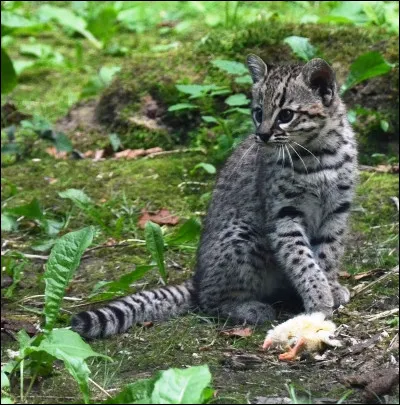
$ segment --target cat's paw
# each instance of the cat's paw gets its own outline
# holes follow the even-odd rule
[[[335,309],[342,305],[343,305],[347,304],[350,300],[350,292],[347,288],[343,286],[338,283],[335,283],[332,287],[331,285],[331,290],[334,302],[334,307]]]
[[[320,312],[324,313],[327,317],[331,317],[333,314],[334,304],[334,300],[330,290],[329,291],[319,292],[318,295],[312,297],[304,303],[306,313]]]

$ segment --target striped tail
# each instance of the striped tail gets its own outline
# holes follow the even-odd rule
[[[193,301],[192,296],[193,288],[192,281],[190,280],[180,285],[174,286],[168,286],[149,291],[144,291],[125,297],[113,302],[106,306],[92,311],[86,311],[79,313],[72,318],[72,329],[84,337],[90,338],[105,337],[124,332],[133,325],[141,322],[165,320],[174,316],[186,313],[193,308]]]

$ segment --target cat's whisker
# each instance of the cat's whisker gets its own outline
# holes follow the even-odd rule
[[[286,159],[284,146],[282,144],[283,159],[282,163],[282,167],[281,170],[285,169],[284,168],[285,162]]]
[[[291,141],[295,144],[299,146],[305,150],[317,160],[319,164],[321,164],[320,160],[309,150],[300,144],[294,141]]]
[[[293,162],[289,149],[288,150],[287,145],[285,145],[285,148],[289,156],[290,161],[292,169],[292,177],[294,180],[294,166]]]
[[[301,161],[305,169],[307,174],[308,174],[308,171],[306,166],[303,160],[294,147],[290,144],[288,144],[293,150],[299,158]]]
[[[279,160],[281,153],[281,148],[282,150],[281,145],[278,145],[278,156],[276,161],[275,164],[277,164]]]

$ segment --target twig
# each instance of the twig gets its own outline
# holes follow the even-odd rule
[[[355,291],[353,289],[353,296],[357,295],[366,290],[371,288],[374,285],[380,282],[397,272],[398,274],[399,270],[399,266],[398,265],[392,269],[377,279],[368,284],[365,285],[359,289]]]
[[[47,261],[49,257],[49,256],[40,255],[30,254],[19,252],[18,253],[27,258],[34,259],[38,259]],[[8,249],[7,251],[1,251],[1,256],[4,256],[7,252],[8,254]]]
[[[163,155],[177,154],[182,153],[196,152],[200,152],[204,154],[206,154],[206,152],[204,149],[200,148],[184,148],[182,149],[178,149],[174,150],[157,152],[146,155],[143,159],[152,158]]]
[[[382,313],[366,316],[365,317],[367,320],[372,321],[379,319],[384,318],[399,312],[399,308],[396,308],[389,310],[381,312]]]
[[[110,398],[112,398],[112,396],[103,388],[89,377],[88,380],[97,388],[107,396]]]
[[[25,297],[18,301],[17,301],[18,303],[23,302],[25,302],[31,300],[35,298],[43,298],[46,296],[42,294],[43,295],[37,295]],[[74,297],[63,297],[63,300],[68,301],[81,301],[82,299]]]

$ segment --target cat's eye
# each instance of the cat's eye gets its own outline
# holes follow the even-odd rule
[[[291,121],[293,119],[294,113],[292,110],[286,109],[284,109],[280,111],[277,118],[280,123],[287,123]]]
[[[254,119],[257,123],[261,123],[262,122],[263,112],[262,114],[262,110],[261,108],[258,108],[254,109],[253,113],[253,117]]]

